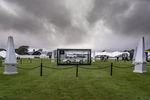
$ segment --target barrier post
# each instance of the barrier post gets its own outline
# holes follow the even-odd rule
[[[30,63],[32,63],[32,59],[30,57],[29,59]]]
[[[22,65],[22,59],[21,57],[20,62]]]
[[[76,78],[78,78],[78,63],[76,66]]]
[[[30,63],[32,63],[32,57],[30,60]]]
[[[2,67],[2,58],[0,58],[0,67]]]
[[[42,68],[43,66],[41,62],[40,74],[41,77],[43,73],[42,72]]]
[[[43,62],[42,58],[41,60],[41,64]]]
[[[113,63],[111,63],[110,70],[110,76],[112,76],[113,68]]]

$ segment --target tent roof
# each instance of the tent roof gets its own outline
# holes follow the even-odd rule
[[[129,54],[128,52],[122,52],[117,51],[113,52],[95,52],[95,55],[105,55],[110,57],[114,57],[121,56],[121,55],[126,53],[126,54],[130,55]]]

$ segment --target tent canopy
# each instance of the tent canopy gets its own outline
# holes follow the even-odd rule
[[[106,56],[113,57],[122,56],[122,54],[125,54],[130,55],[129,52],[122,52],[116,51],[114,52],[95,52],[95,56],[99,56],[106,55]]]
[[[6,56],[6,51],[0,51],[0,57],[5,58]],[[15,55],[18,56],[18,54]]]

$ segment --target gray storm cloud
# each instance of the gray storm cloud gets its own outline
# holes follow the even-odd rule
[[[150,34],[150,19],[149,21],[150,15],[150,1],[148,0],[109,0],[95,0],[95,5],[93,9],[89,15],[88,19],[90,23],[94,23],[101,19],[104,20],[106,26],[110,28],[114,31],[121,34]]]
[[[119,49],[134,48],[138,41],[141,36],[145,36],[146,38],[147,48],[150,48],[148,44],[150,43],[149,39],[150,35],[150,2],[149,0],[73,0],[30,0],[1,0],[0,3],[0,42],[1,42],[0,46],[3,47],[8,35],[13,35],[15,38],[17,46],[25,44],[26,45],[30,45],[31,47],[46,48],[48,49],[60,47],[69,47],[73,48],[74,47],[100,49]],[[116,43],[120,43],[117,46]]]
[[[52,43],[56,45],[58,45],[61,43],[68,44],[81,43],[83,34],[82,36],[84,30],[81,29],[76,27],[72,27],[71,24],[71,17],[69,12],[68,9],[65,8],[64,1],[62,0],[29,0],[31,1],[23,0],[16,0],[10,1],[12,0],[7,0],[7,3],[6,1],[0,2],[2,3],[6,6],[12,5],[12,7],[8,9],[4,9],[4,11],[1,11],[0,18],[0,29],[3,30],[7,31],[9,30],[13,30],[17,31],[18,34],[26,34],[32,36],[34,40],[35,38],[35,36],[38,40],[40,36],[40,38],[39,42],[43,44],[47,42],[49,42],[49,45],[52,45]],[[77,37],[77,35],[80,35],[80,37]],[[59,42],[58,44],[53,42]],[[11,10],[9,12],[9,9],[13,9]],[[49,36],[51,38],[46,38]],[[13,12],[14,10],[14,13],[10,13]],[[41,37],[46,37],[44,38]],[[77,41],[74,40],[79,40]]]
[[[69,16],[65,16],[70,14],[67,13],[67,9],[61,4],[61,1],[57,0],[28,0],[30,1],[24,0],[7,0],[7,3],[5,4],[9,3],[10,5],[14,5],[18,6],[18,9],[13,9],[16,14],[16,16],[12,16],[11,14],[6,13],[2,13],[0,19],[1,17],[0,21],[4,21],[3,27],[8,30],[9,29],[13,28],[15,30],[20,31],[22,32],[22,34],[27,32],[23,32],[21,31],[27,31],[31,33],[29,34],[37,34],[37,32],[35,31],[45,30],[43,25],[45,22],[48,23],[54,24],[54,25],[59,27],[60,28],[64,28],[68,26],[70,26]],[[17,10],[20,9],[21,7],[21,10]]]

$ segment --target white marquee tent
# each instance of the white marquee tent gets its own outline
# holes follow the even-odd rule
[[[6,51],[0,51],[0,57],[5,58],[6,56]],[[18,56],[18,54],[15,55]]]
[[[130,55],[129,52],[122,52],[117,51],[113,52],[95,52],[95,56],[100,56],[105,55],[110,57],[114,57],[121,56],[123,54],[127,54],[129,56]],[[93,58],[93,53],[92,56]]]
[[[6,51],[0,51],[0,57],[5,58],[6,56]]]
[[[43,58],[49,58],[46,54],[36,55],[20,55],[16,54],[16,57],[23,58],[36,58],[34,57]],[[0,51],[0,57],[5,58],[6,56],[6,51]]]

